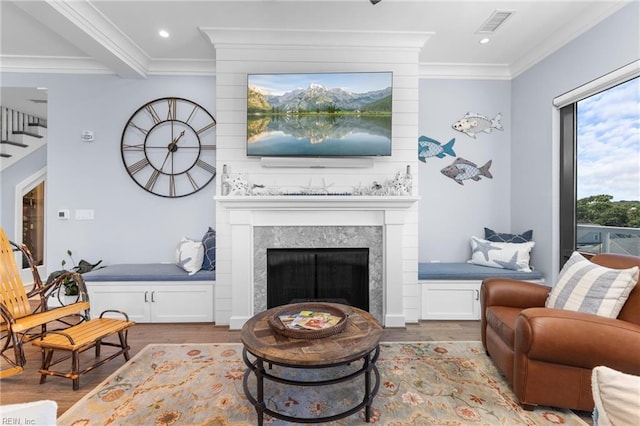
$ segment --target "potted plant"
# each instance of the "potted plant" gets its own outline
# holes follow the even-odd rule
[[[61,262],[62,269],[51,273],[47,280],[47,285],[62,275],[72,271],[77,272],[81,274],[92,270],[98,266],[101,262],[101,260],[94,264],[92,264],[82,259],[77,266],[74,260],[72,251],[67,249],[67,254],[70,259],[73,266],[70,270],[64,269],[67,263],[64,258]],[[70,275],[64,278],[62,282],[64,289],[64,296],[77,296],[79,292],[78,284],[73,276]]]

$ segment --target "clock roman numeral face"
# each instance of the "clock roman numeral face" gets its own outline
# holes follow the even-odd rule
[[[180,98],[162,98],[149,102],[141,107],[133,114],[124,127],[121,140],[121,152],[124,165],[128,174],[142,189],[159,196],[171,198],[183,197],[200,191],[216,177],[215,158],[215,132],[216,120],[206,109],[191,101]]]

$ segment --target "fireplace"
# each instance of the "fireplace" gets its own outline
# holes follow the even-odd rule
[[[296,249],[267,249],[267,308],[298,302],[325,302],[342,303],[369,311],[369,275],[368,271],[369,257],[369,248],[298,248]]]
[[[218,235],[218,255],[215,296],[215,308],[216,322],[223,324],[228,323],[231,329],[239,329],[252,316],[267,309],[267,250],[274,248],[369,248],[369,254],[369,312],[386,327],[405,327],[406,319],[417,320],[419,287],[417,283],[417,245],[413,236],[417,220],[416,197],[391,196],[216,196],[218,206],[216,222],[221,231]]]
[[[363,286],[364,293],[362,297],[367,299],[367,310],[375,317],[382,322],[383,318],[383,229],[379,226],[257,226],[253,228],[254,272],[253,300],[255,312],[260,312],[268,308],[268,252],[277,249],[287,249],[290,253],[294,250],[306,250],[322,252],[326,249],[342,249],[347,251],[353,249],[367,249],[367,278]]]

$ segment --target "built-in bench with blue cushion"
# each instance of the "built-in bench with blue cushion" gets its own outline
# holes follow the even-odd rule
[[[432,263],[419,263],[418,272],[418,280],[482,280],[489,277],[499,277],[526,280],[542,280],[543,274],[537,271],[527,272],[484,266],[466,262],[452,263],[447,263],[436,262]]]
[[[175,264],[171,263],[147,263],[143,264],[117,264],[111,265],[82,274],[86,282],[101,281],[109,281],[113,282],[132,281],[215,281],[215,271],[201,270],[190,276],[186,271]]]
[[[428,320],[480,320],[480,285],[485,278],[496,277],[510,278],[540,283],[544,283],[543,274],[537,271],[525,272],[479,265],[466,262],[449,263],[439,262],[418,264],[418,278],[421,289],[421,319]]]
[[[202,270],[190,275],[174,263],[139,263],[137,264],[114,264],[83,274],[91,301],[92,311],[99,312],[104,310],[113,309],[125,311],[133,321],[138,323],[149,322],[214,322],[214,288],[216,275],[215,271]]]

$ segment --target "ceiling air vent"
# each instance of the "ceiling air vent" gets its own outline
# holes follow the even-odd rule
[[[497,30],[509,17],[513,15],[514,11],[500,10],[496,10],[483,24],[476,33],[485,34],[494,34]]]

